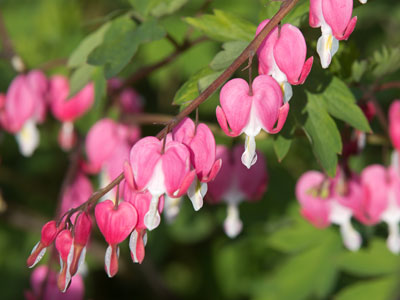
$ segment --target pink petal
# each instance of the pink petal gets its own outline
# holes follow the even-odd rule
[[[248,123],[250,111],[252,103],[252,98],[249,94],[249,87],[246,81],[240,78],[236,78],[229,81],[222,87],[220,94],[220,101],[222,109],[227,119],[227,122],[232,130],[233,134],[237,135],[241,133],[243,129],[246,125]]]
[[[136,190],[136,183],[135,185],[132,169],[130,165],[127,161],[125,161],[124,166],[124,177],[126,181],[131,189]]]
[[[355,27],[357,22],[357,18],[356,16],[352,18],[348,25],[342,38],[340,39],[344,40],[347,40],[348,38],[354,30]]]
[[[331,27],[333,35],[339,40],[344,39],[345,31],[349,24],[352,15],[353,5],[353,0],[322,0],[322,12],[325,20],[327,24]]]
[[[398,150],[400,150],[400,100],[397,100],[393,101],[389,108],[389,132],[392,144]]]
[[[168,196],[177,197],[173,194],[178,191],[183,183],[185,178],[190,171],[190,154],[186,146],[182,144],[177,142],[172,141],[167,143],[165,148],[165,152],[162,156],[162,170],[164,174],[165,185]]]
[[[136,210],[130,203],[126,202],[119,203],[118,207],[116,209],[113,202],[110,199],[105,201],[97,204],[95,208],[95,216],[97,224],[106,241],[111,245],[115,245],[121,243],[133,230],[137,223],[137,214]]]
[[[134,178],[135,183],[138,190],[143,190],[153,175],[154,169],[156,165],[161,157],[161,153],[162,143],[157,138],[153,137],[145,137],[140,140],[132,147],[130,155],[130,161]]]
[[[297,84],[303,84],[308,76],[311,70],[313,62],[313,57],[309,57],[304,64],[303,69],[302,69],[300,77]]]
[[[111,278],[117,274],[118,270],[118,263],[119,249],[117,245],[113,244],[107,248],[105,255],[105,269],[107,273],[107,275]]]
[[[36,118],[39,122],[43,122],[45,120],[47,107],[47,96],[49,85],[49,83],[45,75],[42,71],[38,70],[33,70],[26,75],[27,83],[35,96],[35,112]]]
[[[257,114],[257,115],[263,126],[266,131],[269,132],[272,130],[274,125],[278,119],[280,113],[279,109],[283,102],[281,89],[279,85],[271,76],[265,75],[260,75],[255,78],[253,85],[253,99]]]
[[[278,38],[278,29],[276,26],[266,37],[263,42],[260,46],[257,51],[259,62],[259,73],[262,74],[269,75],[275,63],[274,55],[273,52],[274,46]],[[262,21],[257,28],[256,35],[269,23],[269,19],[265,19],[267,20]]]
[[[309,25],[314,28],[320,27],[321,25],[321,19],[323,18],[322,13],[322,1],[324,0],[310,0],[309,22]]]
[[[289,110],[289,104],[287,101],[281,108],[280,106],[279,113],[276,127],[271,130],[270,132],[271,134],[275,134],[279,132],[282,128],[284,125],[284,124],[286,121]]]
[[[59,233],[56,239],[55,243],[58,253],[59,251],[60,256],[63,261],[67,261],[70,250],[73,242],[73,238],[70,230],[66,229],[65,229]]]
[[[241,134],[241,132],[231,132],[228,126],[226,117],[224,112],[220,106],[217,106],[216,110],[216,114],[217,120],[218,122],[225,134],[231,137],[235,137]]]
[[[203,181],[201,182],[209,182],[213,180],[218,174],[222,166],[222,159],[217,159],[219,160],[216,160],[212,167],[210,172],[207,177],[203,178]]]
[[[279,68],[287,77],[288,82],[294,85],[299,84],[299,79],[302,72],[306,56],[307,49],[304,37],[300,30],[296,27],[289,24],[284,24],[281,28],[279,37],[274,47],[274,56],[276,63]]]

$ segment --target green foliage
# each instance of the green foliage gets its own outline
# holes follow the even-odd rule
[[[140,44],[163,38],[166,34],[163,28],[159,26],[156,19],[150,19],[146,21],[138,26],[131,20],[129,16],[123,16],[113,21],[104,36],[104,41],[91,52],[88,58],[88,63],[94,65],[104,65],[105,78],[109,78],[113,77],[121,71],[130,61],[140,45]]]
[[[189,24],[198,29],[211,38],[215,40],[224,42],[229,41],[234,41],[238,40],[243,41],[251,41],[255,34],[256,28],[253,24],[234,15],[230,13],[224,11],[218,10],[214,10],[214,14],[210,15],[206,14],[196,18],[190,17],[185,18],[185,21]]]
[[[397,277],[391,276],[391,277],[369,280],[352,285],[339,293],[335,298],[337,300],[352,300],[356,299],[371,300],[390,300],[394,299],[394,289],[398,281]]]
[[[213,59],[210,64],[211,69],[217,71],[226,69],[243,51],[248,45],[248,43],[243,41],[233,41],[231,42],[227,42],[222,45],[223,50],[217,53],[217,54]]]
[[[130,3],[141,16],[145,18],[149,16],[160,17],[171,14],[178,10],[188,2],[188,0],[149,0],[145,1],[141,0],[129,0]]]
[[[300,26],[303,20],[307,18],[309,10],[309,0],[300,0],[296,6],[286,15],[282,21],[282,25],[283,24],[289,23],[295,26]],[[261,12],[260,10],[259,20],[262,21],[266,19],[271,19],[274,15],[279,9],[281,5],[281,2],[270,0],[260,0],[262,7]]]

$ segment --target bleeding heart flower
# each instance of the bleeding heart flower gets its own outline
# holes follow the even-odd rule
[[[190,171],[190,153],[186,146],[180,143],[173,141],[167,139],[164,149],[163,142],[154,137],[145,137],[140,140],[132,147],[130,155],[130,163],[126,163],[124,167],[125,179],[133,190],[140,191],[148,190],[151,194],[152,198],[149,209],[144,218],[144,223],[149,230],[156,228],[160,222],[160,215],[158,211],[158,205],[160,197],[164,194],[176,198],[185,195],[195,176],[195,171]]]
[[[42,228],[41,233],[41,239],[34,247],[30,255],[27,260],[27,266],[30,268],[34,267],[42,258],[45,255],[47,247],[48,247],[52,244],[56,237],[63,228],[65,223],[62,223],[58,228],[55,220],[47,222]]]
[[[60,292],[57,286],[57,282],[56,273],[53,271],[48,269],[46,266],[42,265],[33,271],[30,279],[31,291],[25,291],[25,300],[40,300],[38,299],[46,300],[83,300],[84,296],[84,283],[82,277],[78,274],[74,277],[68,290],[64,293]]]
[[[286,120],[289,109],[289,103],[283,104],[282,93],[278,83],[272,77],[265,75],[261,75],[256,77],[252,85],[252,95],[250,95],[249,86],[245,80],[239,78],[230,80],[221,88],[220,99],[221,107],[218,106],[216,112],[218,121],[222,129],[229,136],[236,137],[242,133],[246,134],[245,150],[242,156],[242,163],[249,168],[257,161],[255,138],[262,128],[267,132],[273,134],[278,133],[282,128]]]
[[[70,89],[68,79],[62,76],[53,76],[50,81],[50,87],[49,100],[52,112],[55,117],[56,118],[63,123],[59,135],[60,144],[65,151],[71,149],[74,144],[75,137],[74,132],[73,122],[84,114],[92,107],[94,99],[94,87],[92,82],[88,84],[78,93],[70,99],[68,99],[69,91]]]
[[[392,143],[394,147],[398,151],[400,151],[400,100],[394,100],[390,106],[389,111],[389,132]]]
[[[148,191],[142,192],[136,192],[130,189],[129,185],[125,185],[124,199],[133,205],[136,209],[138,215],[138,219],[137,224],[135,228],[132,232],[130,237],[129,244],[132,259],[134,263],[142,263],[145,255],[145,247],[147,240],[146,226],[144,222],[145,216],[149,209],[152,198],[152,195]],[[158,208],[158,212],[161,213],[163,209],[164,203],[164,198],[165,197],[161,196]]]
[[[44,121],[46,113],[46,102],[48,81],[42,71],[34,70],[27,74],[17,76],[12,82],[8,90],[2,106],[3,108],[1,112],[0,120],[4,129],[11,133],[15,134],[21,154],[25,156],[31,156],[39,144],[39,133],[36,124]]]
[[[311,69],[313,61],[313,56],[306,60],[306,55],[307,49],[304,37],[298,28],[290,24],[284,24],[279,30],[277,26],[271,31],[257,51],[259,62],[259,74],[270,75],[280,84],[283,93],[284,103],[288,102],[293,95],[291,85],[296,85],[303,84]],[[267,19],[260,23],[256,31],[256,35],[271,21]]]
[[[81,212],[76,218],[74,228],[73,245],[72,243],[73,252],[73,256],[70,268],[70,272],[71,276],[74,276],[85,259],[86,251],[86,247],[89,241],[92,228],[92,221],[90,217],[86,212]]]
[[[350,192],[337,193],[332,191],[332,181],[319,172],[315,171],[308,171],[300,177],[296,185],[296,196],[301,206],[301,214],[311,223],[318,228],[328,227],[331,223],[339,225],[344,244],[349,250],[354,251],[359,249],[362,241],[360,235],[353,227],[351,223],[351,218],[353,213],[351,208],[344,205],[344,203],[348,203],[350,207],[354,202],[358,200],[359,193],[355,190]],[[349,186],[349,189],[357,189],[357,185],[353,186]]]
[[[140,129],[135,126],[128,126],[117,123],[110,119],[102,119],[97,122],[89,131],[85,141],[87,155],[88,159],[88,163],[84,163],[83,168],[85,171],[92,174],[100,172],[100,187],[103,187],[107,185],[120,174],[123,167],[124,162],[129,159],[129,152],[132,145],[140,136]],[[116,188],[113,189],[101,199],[111,199],[115,202],[116,194]]]
[[[352,18],[353,0],[310,0],[309,25],[315,28],[321,27],[322,34],[317,43],[317,51],[320,57],[322,67],[327,68],[331,62],[332,58],[339,48],[339,40],[347,40],[353,31],[357,21],[357,17]]]
[[[137,211],[129,202],[121,202],[117,207],[111,200],[106,200],[106,201],[98,203],[95,208],[95,216],[97,224],[106,241],[109,245],[106,251],[105,258],[105,269],[109,277],[113,277],[118,271],[118,263],[119,249],[118,244],[124,241],[136,226],[138,219]]]
[[[259,200],[266,190],[268,182],[268,178],[265,161],[262,153],[257,153],[259,158],[251,169],[247,169],[241,162],[241,145],[237,145],[231,152],[224,146],[218,145],[216,148],[216,155],[217,159],[221,159],[223,163],[220,171],[213,182],[209,182],[209,194],[208,201],[212,203],[217,203],[223,200],[228,205],[227,210],[227,216],[224,222],[224,228],[225,232],[230,238],[234,238],[241,232],[243,225],[239,215],[239,204],[245,200],[252,201]]]
[[[55,243],[57,251],[59,252],[60,258],[61,269],[57,281],[57,285],[60,291],[65,292],[69,285],[72,276],[70,272],[70,267],[72,262],[73,256],[73,250],[72,246],[73,242],[73,238],[71,233],[69,229],[64,229],[57,235]]]
[[[213,180],[219,172],[222,163],[221,159],[217,160],[215,158],[216,146],[214,137],[207,125],[201,123],[196,126],[190,118],[186,118],[173,130],[172,135],[174,140],[182,143],[188,147],[190,154],[191,164],[196,171],[197,178],[192,183],[188,190],[188,196],[192,202],[194,208],[197,212],[203,205],[203,198],[207,191],[207,183]]]
[[[144,100],[133,88],[129,87],[122,89],[123,83],[119,78],[113,78],[108,81],[108,88],[111,94],[116,94],[117,90],[121,90],[118,95],[117,94],[117,99],[120,105],[123,112],[135,114],[140,113],[143,111]]]

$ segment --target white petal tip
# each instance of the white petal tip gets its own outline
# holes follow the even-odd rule
[[[145,217],[144,218],[144,224],[146,225],[147,229],[151,231],[159,226],[161,219],[160,215],[157,210],[155,213],[149,213],[151,212],[146,213]]]

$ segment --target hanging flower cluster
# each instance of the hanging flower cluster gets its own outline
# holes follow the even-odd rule
[[[313,56],[306,60],[307,47],[301,31],[293,25],[285,24],[281,28],[275,27],[267,36],[257,51],[259,62],[259,74],[250,87],[244,79],[233,79],[227,82],[220,91],[220,105],[216,111],[218,122],[225,133],[229,136],[236,137],[243,133],[246,133],[245,150],[242,156],[242,162],[248,169],[257,162],[255,138],[262,129],[268,133],[273,134],[278,133],[282,128],[286,120],[289,110],[289,101],[293,94],[291,85],[303,84],[311,69],[313,61]],[[268,19],[261,22],[257,29],[256,35],[269,23]]]

